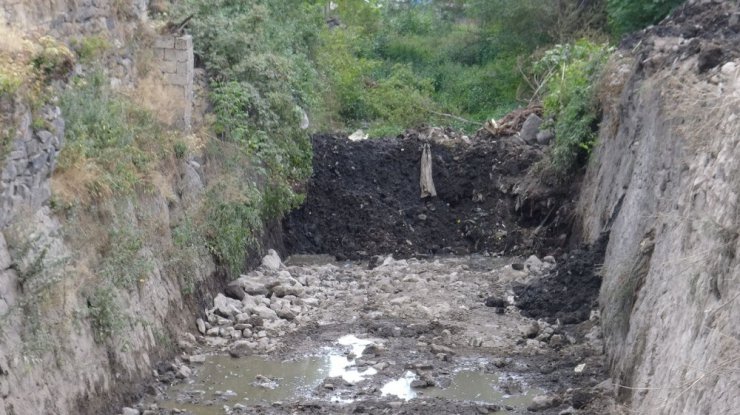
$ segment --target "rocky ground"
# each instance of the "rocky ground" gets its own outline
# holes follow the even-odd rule
[[[161,364],[149,394],[134,408],[125,408],[123,414],[286,414],[375,413],[411,414],[446,413],[467,414],[540,412],[548,414],[605,413],[608,402],[597,313],[577,324],[567,325],[556,319],[550,323],[522,316],[513,287],[554,278],[558,268],[555,257],[519,259],[483,255],[396,260],[390,256],[369,262],[336,263],[327,258],[291,259],[286,266],[273,250],[258,269],[234,281],[206,312],[204,319],[193,319],[198,335],[187,335],[178,342],[183,351],[179,360]],[[322,378],[284,400],[259,401],[228,391],[202,389],[208,361],[226,355],[233,356],[222,364],[237,367],[242,360],[262,356],[268,361],[296,361],[325,353],[330,349],[343,355],[349,370],[371,374],[362,379]],[[443,396],[446,389],[455,386],[455,373],[467,371],[493,380],[488,387],[499,399],[457,399]],[[383,395],[384,385],[411,375],[411,389],[417,397],[407,400],[395,395]],[[243,381],[268,389],[278,387],[283,380],[259,374]],[[346,334],[370,341],[359,350],[336,343]],[[239,376],[228,367],[225,376]]]

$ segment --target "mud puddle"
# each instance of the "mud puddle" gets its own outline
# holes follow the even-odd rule
[[[491,363],[484,360],[459,362],[457,366],[443,373],[434,385],[427,385],[416,371],[408,370],[398,379],[389,379],[387,375],[380,375],[376,367],[368,367],[366,362],[358,361],[368,347],[384,346],[382,339],[362,339],[352,335],[344,335],[335,342],[336,347],[326,347],[317,354],[290,359],[278,360],[262,356],[252,356],[236,359],[226,355],[212,355],[196,368],[193,376],[186,382],[174,386],[156,402],[161,408],[184,412],[194,415],[212,415],[228,413],[232,407],[281,404],[287,402],[328,401],[337,404],[349,404],[359,399],[341,388],[365,383],[368,390],[378,393],[383,398],[410,401],[416,399],[441,398],[446,400],[461,401],[478,404],[495,404],[512,408],[525,409],[535,395],[546,393],[542,388],[531,387],[518,376],[504,373],[490,373],[482,369]],[[316,393],[317,389],[334,389],[334,385],[327,382],[341,379],[342,386],[337,385],[337,393],[324,394]],[[504,391],[505,382],[517,379],[518,389],[513,395]]]

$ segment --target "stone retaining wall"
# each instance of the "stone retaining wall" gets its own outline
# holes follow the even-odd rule
[[[47,107],[42,110],[43,123],[43,129],[33,130],[31,110],[17,104],[10,104],[18,108],[14,112],[15,130],[15,135],[8,144],[7,155],[1,165],[0,182],[0,228],[6,226],[14,216],[18,214],[22,209],[27,208],[33,211],[39,208],[49,200],[51,194],[49,181],[64,141],[64,124],[59,107]]]

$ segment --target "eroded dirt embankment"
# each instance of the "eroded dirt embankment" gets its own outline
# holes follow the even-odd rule
[[[551,245],[553,241],[541,242],[559,237],[558,226],[541,228],[536,239],[533,233],[538,226],[559,223],[556,211],[567,197],[563,194],[543,202],[548,205],[547,210],[534,208],[535,204],[517,210],[521,201],[519,187],[528,171],[543,155],[542,148],[508,138],[497,139],[482,134],[470,140],[454,135],[432,140],[423,132],[406,134],[402,137],[354,142],[340,136],[318,135],[313,137],[314,155],[314,174],[309,183],[306,203],[285,220],[286,248],[293,253],[329,253],[341,258],[357,259],[377,255],[394,254],[397,258],[441,254],[464,254],[472,252],[524,252],[536,246]],[[422,198],[419,184],[422,150],[425,142],[431,146],[433,180],[438,196]]]
[[[735,414],[740,406],[738,362],[740,358],[738,316],[740,312],[740,241],[738,228],[740,208],[740,60],[740,5],[735,1],[694,1],[689,1],[659,25],[630,37],[612,61],[606,84],[611,88],[603,101],[605,110],[600,137],[587,173],[579,203],[578,226],[584,241],[595,241],[604,228],[612,230],[602,270],[603,282],[600,298],[606,349],[620,399],[632,414]]]

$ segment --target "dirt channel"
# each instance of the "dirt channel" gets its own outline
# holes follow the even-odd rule
[[[179,338],[180,358],[159,365],[155,379],[137,405],[124,409],[124,415],[309,414],[479,414],[496,413],[597,414],[610,412],[610,387],[604,367],[596,299],[601,281],[595,271],[604,249],[585,247],[567,254],[562,246],[564,193],[554,187],[537,199],[522,197],[521,185],[533,165],[542,157],[542,149],[513,139],[453,136],[439,130],[409,133],[399,138],[354,142],[338,136],[315,136],[314,172],[305,205],[284,221],[286,247],[294,254],[284,264],[274,250],[264,258],[260,267],[230,284],[200,316],[193,316],[195,331]],[[420,197],[420,161],[425,143],[431,148],[436,197]]]

